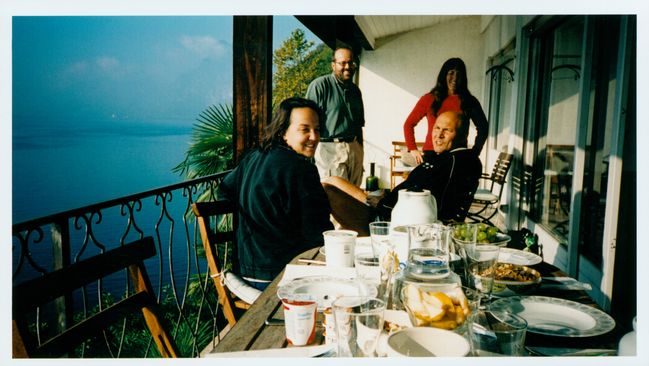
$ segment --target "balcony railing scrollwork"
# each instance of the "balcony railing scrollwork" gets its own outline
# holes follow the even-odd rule
[[[13,225],[12,281],[14,285],[23,281],[66,266],[87,257],[96,255],[145,236],[153,236],[157,247],[156,256],[146,262],[148,272],[181,355],[187,357],[196,357],[217,338],[224,323],[216,295],[209,278],[200,240],[191,205],[198,200],[214,200],[216,188],[227,172],[216,174],[30,220]],[[85,317],[110,302],[118,301],[124,293],[131,290],[128,275],[105,278],[77,293],[70,294],[29,315],[33,325],[33,332],[38,342],[45,337],[73,324],[78,317]],[[121,327],[104,333],[101,339],[88,343],[68,356],[73,357],[156,357],[156,349],[152,346],[150,337],[142,336],[137,325],[126,318]]]

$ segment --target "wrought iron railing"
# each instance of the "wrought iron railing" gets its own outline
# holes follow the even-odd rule
[[[35,219],[13,225],[13,285],[143,237],[152,235],[157,246],[157,255],[145,263],[150,277],[181,355],[187,357],[196,357],[219,336],[219,329],[223,324],[216,295],[209,277],[191,204],[199,200],[214,200],[217,186],[227,172],[216,174]],[[39,341],[49,333],[54,333],[74,323],[75,319],[88,316],[93,310],[113,301],[119,300],[124,292],[129,290],[129,282],[126,273],[103,279],[97,285],[69,295],[37,310],[32,316],[34,337]],[[76,350],[70,357],[155,357],[156,349],[152,346],[150,336],[142,334],[143,326],[126,319],[122,325],[103,335],[101,340]]]

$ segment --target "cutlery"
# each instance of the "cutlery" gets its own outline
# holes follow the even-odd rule
[[[285,323],[284,319],[282,319],[272,318],[272,314],[271,317],[267,318],[264,323],[268,326],[283,326],[286,324]],[[316,326],[322,325],[322,322],[320,321],[316,321]]]
[[[544,347],[526,346],[526,349],[530,352],[535,355],[548,356],[613,356],[617,355],[617,351],[614,349],[585,349],[573,348],[551,347]]]
[[[319,265],[325,265],[326,263],[325,261],[315,260],[306,259],[302,258],[300,258],[299,257],[298,262],[303,263]]]
[[[336,357],[337,355],[336,347],[332,347],[326,351],[315,355],[311,357],[317,358],[324,357]]]
[[[542,286],[548,288],[550,287],[559,289],[578,290],[583,290],[588,291],[592,290],[592,286],[590,284],[581,282],[569,277],[542,277]]]

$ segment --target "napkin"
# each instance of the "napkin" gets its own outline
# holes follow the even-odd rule
[[[282,286],[294,279],[310,276],[327,276],[344,279],[351,279],[355,278],[356,274],[355,268],[350,268],[344,267],[332,269],[331,267],[323,266],[303,265],[287,264],[284,274],[278,286]]]

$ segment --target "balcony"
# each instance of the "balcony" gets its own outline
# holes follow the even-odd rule
[[[213,200],[216,189],[226,172],[110,200],[13,225],[12,281],[14,285],[146,236],[153,236],[156,246],[156,255],[145,263],[168,329],[175,341],[181,357],[197,357],[214,346],[215,340],[222,336],[226,322],[221,311],[212,282],[208,275],[199,232],[191,208],[192,203],[202,199]],[[100,306],[118,301],[129,288],[128,274],[124,272],[100,280],[94,285],[59,299],[29,315],[33,336],[40,340],[90,315]],[[130,358],[157,357],[157,350],[143,324],[133,322],[129,319],[75,351],[67,357],[126,357]]]

